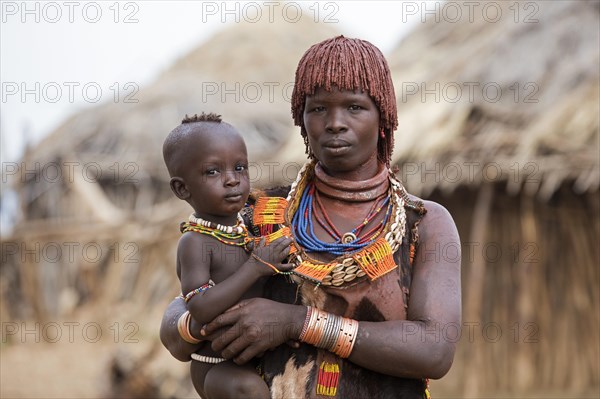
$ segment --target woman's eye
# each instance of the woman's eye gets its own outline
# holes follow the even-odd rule
[[[350,110],[354,111],[362,109],[362,107],[358,105],[354,104],[349,107]]]

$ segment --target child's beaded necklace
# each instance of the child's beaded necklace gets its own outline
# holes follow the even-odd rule
[[[191,231],[210,236],[227,245],[238,246],[245,246],[248,238],[248,231],[240,214],[238,212],[236,225],[232,226],[227,226],[219,224],[196,217],[192,213],[189,218],[189,222],[182,222],[180,226],[181,233]]]

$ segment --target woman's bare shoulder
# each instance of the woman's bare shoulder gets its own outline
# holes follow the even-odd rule
[[[421,204],[426,211],[419,225],[419,233],[422,241],[430,237],[441,234],[448,234],[457,235],[457,231],[455,223],[449,211],[442,205],[436,202],[422,199],[409,193],[408,196],[414,203]]]

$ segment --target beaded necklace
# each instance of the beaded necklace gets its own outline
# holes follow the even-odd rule
[[[227,226],[205,220],[199,217],[195,217],[193,213],[189,217],[189,222],[209,228],[213,229],[218,230],[224,233],[230,234],[234,233],[239,234],[243,234],[246,229],[243,219],[239,213],[237,215],[237,221],[236,225],[232,226]]]
[[[304,230],[309,240],[316,238],[307,223],[307,229],[298,229],[298,223],[304,214],[299,211],[305,191],[309,189],[314,176],[315,162],[307,162],[300,170],[296,180],[292,183],[290,191],[286,200],[280,199],[273,206],[286,212],[275,212],[273,208],[269,210],[269,216],[278,213],[277,217],[268,221],[274,224],[278,224],[279,228],[292,227],[295,252],[289,260],[297,266],[292,272],[297,276],[319,285],[338,287],[357,278],[367,275],[372,281],[397,268],[392,255],[399,249],[405,232],[406,216],[404,205],[408,198],[401,183],[395,177],[391,171],[387,171],[389,183],[388,195],[390,211],[386,211],[386,217],[381,228],[377,227],[375,231],[369,237],[365,245],[353,252],[349,249],[337,251],[337,249],[346,247],[337,243],[336,252],[341,252],[336,258],[328,262],[321,262],[307,255],[303,244],[299,246],[298,237],[298,230]],[[302,206],[308,207],[309,203],[306,199]]]
[[[245,246],[248,238],[248,231],[240,214],[238,212],[236,225],[232,226],[226,226],[195,217],[193,213],[189,217],[189,222],[182,222],[180,226],[181,233],[191,231],[210,236],[227,245],[238,246]]]
[[[308,188],[304,190],[299,206],[293,218],[292,222],[297,243],[310,252],[324,252],[339,256],[345,254],[352,254],[364,248],[372,243],[378,234],[372,234],[371,237],[364,235],[361,239],[357,239],[358,229],[363,227],[374,217],[379,213],[381,207],[375,211],[371,210],[363,222],[349,233],[347,233],[342,236],[333,225],[325,213],[324,215],[331,227],[330,229],[326,224],[321,222],[313,208],[315,202],[320,205],[320,201],[315,201],[316,193],[315,187],[312,183]],[[313,224],[313,214],[315,214],[316,219],[336,241],[332,243],[325,242],[316,237]],[[380,228],[383,228],[388,219],[392,209],[389,206],[382,224],[381,222]],[[388,195],[383,203],[386,204],[390,201]],[[372,228],[371,232],[376,233]]]
[[[345,243],[354,242],[361,233],[363,228],[380,213],[383,207],[387,204],[388,206],[384,219],[361,237],[357,242],[362,243],[367,241],[371,241],[380,233],[386,222],[392,209],[389,195],[382,194],[380,197],[375,199],[372,206],[364,220],[359,225],[349,232],[342,234],[339,232],[328,216],[325,208],[321,202],[320,197],[319,190],[315,188],[314,195],[317,206],[314,213],[315,218],[324,230],[335,239]],[[316,210],[321,213],[325,220],[322,220]]]

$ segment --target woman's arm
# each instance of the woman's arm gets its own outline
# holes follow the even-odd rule
[[[160,329],[160,338],[162,343],[175,358],[183,362],[190,361],[191,359],[191,355],[202,347],[203,343],[196,345],[188,343],[181,338],[177,328],[177,322],[181,315],[187,310],[185,302],[180,298],[175,298],[168,306],[163,316]],[[194,336],[199,335],[197,332]],[[192,320],[192,322],[192,328],[194,325]],[[195,331],[198,331],[197,326]]]
[[[420,224],[420,245],[418,255],[415,261],[407,321],[360,322],[357,339],[349,360],[367,369],[394,376],[409,378],[441,378],[449,369],[454,356],[456,337],[447,331],[460,331],[461,315],[460,270],[460,242],[454,222],[448,212],[439,204],[427,203],[428,214]],[[241,303],[233,309],[219,316],[202,330],[207,334],[212,334],[218,329],[230,326],[227,332],[213,340],[212,347],[226,358],[233,358],[236,363],[243,364],[262,351],[275,347],[289,339],[298,339],[306,314],[306,307],[278,303],[263,299],[252,299]]]
[[[461,325],[461,287],[460,272],[461,246],[455,224],[446,209],[436,203],[426,202],[427,214],[419,226],[420,244],[415,261],[408,308],[407,321],[393,321],[376,323],[361,322],[356,343],[349,359],[360,366],[386,374],[412,378],[442,378],[448,371],[452,363]]]
[[[181,297],[177,297],[169,304],[163,316],[160,329],[160,338],[162,343],[176,359],[186,362],[191,360],[191,354],[197,352],[201,347],[214,338],[223,334],[223,331],[217,331],[212,335],[203,336],[203,341],[198,344],[191,344],[182,339],[177,328],[177,321],[187,310],[186,304]],[[200,330],[202,326],[192,318],[190,324],[190,330],[195,338],[200,336]]]

